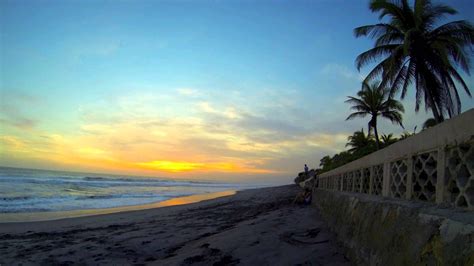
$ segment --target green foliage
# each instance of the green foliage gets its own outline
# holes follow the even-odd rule
[[[403,129],[402,118],[402,114],[404,111],[404,107],[399,101],[395,100],[390,97],[390,90],[380,85],[379,81],[371,84],[363,83],[362,89],[357,93],[357,97],[349,96],[346,102],[352,105],[351,110],[355,111],[345,119],[348,120],[358,117],[370,116],[371,118],[368,124],[369,135],[373,128],[375,135],[375,139],[378,149],[381,145],[380,144],[377,127],[377,118],[380,117],[390,120],[393,124],[399,124]]]
[[[322,170],[320,169],[313,169],[309,170],[308,174],[307,175],[304,171],[299,173],[298,172],[298,176],[294,179],[295,184],[299,184],[299,183],[304,181],[309,178],[320,174]]]
[[[394,138],[392,133],[391,133],[387,135],[386,134],[382,134],[381,138],[382,142],[382,147],[386,147],[398,141],[398,139],[396,138]]]
[[[403,140],[411,136],[415,135],[415,133],[410,133],[406,131],[402,133],[400,137],[400,140]]]
[[[371,135],[365,135],[362,128],[361,131],[357,131],[353,133],[353,135],[348,137],[348,142],[345,147],[350,147],[350,149],[336,154],[332,157],[328,155],[324,156],[320,161],[320,168],[315,170],[317,174],[319,174],[336,168],[363,157],[377,150],[374,139]],[[381,137],[381,147],[384,148],[408,137],[415,135],[415,133],[410,133],[406,131],[398,138],[394,137],[393,134],[382,134]]]
[[[333,157],[328,156],[324,156],[320,161],[321,169],[316,169],[320,173],[328,171],[358,159],[375,151],[376,151],[376,147],[374,139],[371,135],[366,135],[362,128],[361,131],[356,131],[353,135],[348,137],[348,143],[345,145],[351,147],[348,151],[344,151],[334,155]]]
[[[348,151],[352,153],[357,153],[364,149],[365,147],[374,145],[374,140],[372,136],[370,135],[365,135],[365,134],[362,128],[361,131],[357,131],[353,133],[353,135],[348,137],[348,143],[344,146],[348,147],[349,146],[351,147]]]
[[[469,89],[458,69],[468,74],[471,67],[470,58],[474,41],[474,28],[468,21],[460,20],[439,25],[439,21],[446,15],[453,15],[458,12],[448,6],[427,0],[415,0],[412,7],[407,0],[370,0],[370,10],[380,14],[379,19],[387,18],[387,22],[382,21],[377,24],[362,26],[353,30],[356,37],[366,36],[375,40],[374,48],[360,54],[355,61],[358,68],[376,63],[375,67],[370,71],[364,81],[367,82],[382,77],[382,87],[386,85],[391,88],[391,96],[401,91],[401,100],[405,97],[408,89],[412,83],[415,89],[416,105],[414,110],[419,111],[421,101],[424,101],[426,110],[431,110],[437,122],[443,121],[445,113],[451,117],[460,113],[461,103],[458,91],[459,86],[471,97]]]
[[[423,124],[423,129],[426,129],[434,126],[438,124],[439,123],[435,120],[437,119],[431,118],[427,119]]]
[[[362,67],[376,63],[363,82],[362,88],[355,97],[349,96],[346,102],[350,104],[353,111],[346,119],[370,116],[367,135],[361,130],[348,137],[347,150],[331,156],[324,156],[320,162],[320,172],[326,172],[360,158],[375,151],[380,147],[386,147],[415,134],[416,126],[412,134],[406,131],[397,139],[391,134],[382,134],[380,142],[377,130],[377,118],[382,117],[402,126],[402,114],[404,110],[402,104],[392,98],[399,92],[401,100],[405,98],[408,88],[413,85],[415,92],[415,111],[419,111],[420,105],[423,100],[426,110],[432,110],[434,118],[428,120],[422,125],[425,129],[443,121],[445,115],[451,117],[461,113],[461,103],[458,91],[459,86],[471,97],[469,89],[459,71],[461,70],[468,74],[471,68],[470,57],[474,43],[474,27],[467,21],[461,20],[439,25],[439,21],[446,15],[452,15],[458,13],[448,6],[427,0],[415,0],[412,7],[407,0],[370,0],[370,11],[379,13],[379,19],[388,18],[386,22],[358,27],[353,31],[356,37],[366,36],[375,39],[374,47],[359,55],[356,60],[358,71]],[[375,141],[370,134],[373,128],[375,135]],[[381,78],[381,82],[368,83]]]

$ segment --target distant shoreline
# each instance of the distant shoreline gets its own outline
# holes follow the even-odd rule
[[[225,191],[197,194],[186,196],[173,198],[166,200],[152,203],[117,207],[109,208],[91,209],[79,210],[63,211],[41,212],[2,213],[0,213],[0,224],[11,223],[33,222],[48,221],[69,218],[74,218],[91,216],[109,214],[150,209],[181,205],[195,203],[227,196],[230,196],[236,194],[237,190],[225,190]]]
[[[220,196],[220,193],[211,194],[215,192],[232,191],[269,186],[273,184],[261,184],[218,182],[210,182],[199,180],[186,181],[178,180],[167,180],[156,178],[147,178],[124,176],[94,175],[90,173],[81,173],[33,170],[14,168],[0,168],[0,188],[2,192],[0,196],[0,223],[5,222],[45,220],[115,212],[120,211],[159,207],[163,205],[157,203],[162,202],[169,203],[167,200],[208,193],[205,199]]]

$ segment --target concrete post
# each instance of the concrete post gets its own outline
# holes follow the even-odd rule
[[[344,191],[344,184],[345,178],[345,174],[341,174],[340,177],[340,191]]]
[[[358,170],[354,171],[353,170],[351,177],[352,175],[352,187],[351,191],[354,192],[356,192],[355,184],[356,182],[355,183],[356,177],[356,171]]]
[[[383,175],[382,192],[382,196],[387,197],[389,196],[390,192],[390,162],[385,162],[383,165]]]
[[[442,203],[444,199],[444,193],[445,189],[444,184],[446,164],[445,156],[446,158],[445,152],[445,148],[443,147],[439,147],[437,153],[438,153],[437,160],[437,171],[436,198],[436,203]]]
[[[412,198],[413,188],[413,156],[411,153],[406,160],[407,170],[407,176],[406,195],[406,199],[410,199]]]
[[[363,191],[364,176],[364,172],[363,169],[364,168],[360,169],[360,176],[361,180],[359,188],[359,192],[362,193]]]
[[[343,182],[344,184],[343,174],[342,174],[340,175],[339,176],[339,186],[338,190],[341,191],[343,191]]]
[[[373,193],[374,176],[375,175],[374,171],[374,167],[372,166],[368,168],[370,169],[370,174],[369,189],[369,194],[372,195]]]

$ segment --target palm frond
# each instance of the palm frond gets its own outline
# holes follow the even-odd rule
[[[356,57],[357,69],[375,62],[376,64],[363,81],[368,82],[381,78],[380,87],[390,87],[390,98],[401,91],[400,99],[404,99],[409,88],[413,85],[415,92],[415,111],[419,111],[422,101],[426,110],[431,110],[438,121],[442,121],[445,115],[453,116],[459,113],[461,109],[461,103],[458,88],[461,87],[468,96],[472,97],[468,86],[458,71],[462,71],[470,75],[472,48],[474,44],[474,28],[468,21],[458,20],[439,25],[437,23],[446,16],[456,14],[456,10],[446,5],[434,3],[430,0],[415,0],[412,7],[407,0],[371,0],[369,4],[370,10],[379,14],[379,19],[386,18],[387,22],[360,27],[353,30],[356,37],[365,36],[375,39],[374,47]],[[374,104],[373,100],[369,103]]]

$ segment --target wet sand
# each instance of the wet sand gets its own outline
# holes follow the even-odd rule
[[[198,194],[174,198],[159,202],[147,204],[127,206],[103,209],[71,210],[73,211],[43,212],[21,213],[0,213],[0,224],[4,223],[19,222],[42,221],[63,219],[64,218],[72,218],[97,215],[123,212],[130,211],[143,210],[163,207],[174,206],[193,203],[225,196],[233,195],[237,192],[234,190],[229,190],[225,191],[215,192],[210,193]]]
[[[316,208],[312,206],[303,206],[293,205],[292,201],[300,189],[294,185],[247,190],[233,195],[191,204],[176,206],[50,221],[0,224],[0,264],[5,265],[59,265],[71,265],[75,264],[98,265],[113,264],[125,265],[263,265],[349,265],[349,262],[342,253],[342,248],[336,244],[334,235],[330,233]]]

